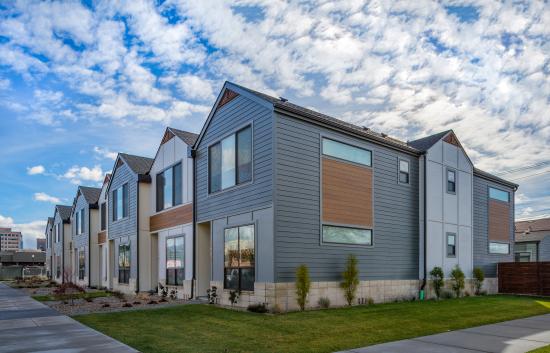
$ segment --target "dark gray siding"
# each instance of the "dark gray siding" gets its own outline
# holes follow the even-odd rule
[[[240,95],[219,109],[214,115],[197,149],[196,164],[197,220],[201,222],[257,209],[272,204],[272,137],[273,115],[271,110],[253,100]],[[246,184],[208,196],[208,146],[214,143],[251,122],[253,123],[253,183]]]
[[[334,132],[327,129],[292,118],[276,114],[276,157],[275,170],[276,176],[275,211],[275,267],[276,281],[293,281],[297,265],[307,264],[313,281],[331,281],[340,280],[348,253],[358,257],[361,279],[418,279],[419,238],[418,202],[418,158]],[[321,134],[340,140],[364,146],[372,151],[373,159],[373,189],[374,211],[373,247],[326,245],[320,245],[320,152]],[[409,160],[411,169],[411,185],[400,185],[397,181],[398,156]]]
[[[509,262],[514,261],[513,241],[514,237],[514,193],[512,189],[496,183],[487,180],[474,175],[473,186],[473,205],[474,209],[473,214],[473,223],[474,227],[473,242],[473,261],[474,267],[479,267],[483,269],[486,277],[497,277],[496,264],[499,262]],[[511,200],[510,215],[510,255],[505,255],[489,254],[488,245],[488,189],[489,185],[490,186],[509,191]]]

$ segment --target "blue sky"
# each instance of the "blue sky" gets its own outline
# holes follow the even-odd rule
[[[476,166],[522,184],[516,198],[518,218],[539,217],[550,213],[550,5],[541,2],[506,4],[494,3],[350,1],[345,3],[321,2],[284,2],[241,0],[232,3],[219,1],[102,1],[59,3],[23,1],[0,5],[0,224],[23,230],[27,247],[34,246],[34,238],[43,233],[45,219],[53,213],[54,203],[71,203],[78,184],[96,186],[111,169],[117,151],[152,157],[167,125],[198,132],[223,82],[228,80],[262,91],[402,139],[412,139],[453,128]]]

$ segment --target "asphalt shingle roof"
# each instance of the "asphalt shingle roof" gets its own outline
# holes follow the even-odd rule
[[[550,218],[540,218],[542,219],[523,221],[519,221],[515,223],[516,231],[517,232],[523,232],[528,231],[532,232],[543,231],[549,231],[550,233]]]
[[[169,127],[170,132],[171,131],[184,142],[189,146],[193,146],[198,137],[198,135],[193,133],[181,130],[175,128]]]
[[[72,206],[62,205],[56,205],[56,207],[59,213],[62,220],[65,221],[70,219],[72,208]]]
[[[95,204],[98,202],[101,192],[101,188],[89,187],[83,186],[79,187],[84,197],[88,203],[89,204]]]
[[[451,131],[452,130],[447,130],[442,132],[441,132],[415,140],[408,142],[408,145],[422,152],[424,152],[428,150],[435,144]]]
[[[148,173],[154,161],[154,159],[146,157],[139,156],[126,154],[124,153],[120,153],[120,156],[129,167],[131,169],[137,174],[144,175]]]

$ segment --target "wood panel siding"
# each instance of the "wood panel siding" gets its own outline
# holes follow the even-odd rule
[[[187,224],[192,222],[193,218],[193,204],[187,204],[164,212],[154,215],[150,217],[150,230],[151,232],[173,227],[179,225]]]
[[[218,105],[218,108],[220,108],[224,105],[228,103],[232,100],[238,96],[238,93],[228,89],[226,89]]]
[[[509,242],[510,234],[510,205],[506,203],[500,201],[494,200],[489,200],[489,209],[488,211],[489,215],[488,219],[489,225],[489,230],[488,234],[489,240],[496,241],[500,241]]]
[[[165,144],[167,142],[174,137],[174,135],[171,131],[167,130],[164,135],[161,142],[161,145]]]
[[[101,244],[105,243],[107,238],[107,236],[106,238],[107,234],[106,231],[103,231],[98,233],[98,243]]]
[[[461,146],[457,138],[454,134],[455,133],[451,133],[442,140],[452,145],[459,147],[461,147]]]
[[[328,158],[322,158],[322,208],[323,222],[339,224],[363,226],[366,227],[372,227],[373,223],[372,195],[372,169]]]

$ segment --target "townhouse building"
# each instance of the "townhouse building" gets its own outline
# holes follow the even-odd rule
[[[108,234],[108,197],[107,188],[111,178],[111,174],[107,173],[104,178],[98,202],[99,208],[99,217],[98,232],[94,235],[97,240],[98,252],[99,274],[100,278],[99,283],[99,287],[106,288],[112,288],[112,275],[114,272],[114,243],[109,242],[107,234]]]
[[[45,265],[48,278],[52,278],[53,260],[53,245],[54,241],[53,234],[53,229],[54,217],[48,217],[46,224],[45,232],[46,244],[46,251],[45,249],[46,256]]]
[[[101,188],[79,186],[73,204],[71,214],[71,223],[72,251],[73,257],[71,258],[73,271],[72,277],[72,281],[81,286],[99,286],[99,249],[97,239],[97,235],[99,227],[99,213],[98,200],[101,192]]]
[[[51,249],[52,259],[52,279],[59,283],[63,283],[66,281],[71,281],[72,273],[72,267],[71,260],[73,256],[71,230],[71,220],[70,222],[72,206],[63,205],[56,205],[54,209],[53,224],[53,241]]]
[[[531,220],[519,221],[515,223],[515,262],[527,262],[550,261],[550,218],[542,218]]]

